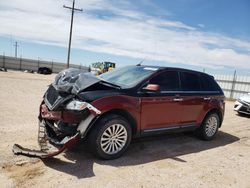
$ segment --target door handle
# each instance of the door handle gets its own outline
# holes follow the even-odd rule
[[[208,97],[205,97],[202,99],[206,100],[210,100],[212,98]]]
[[[183,100],[183,98],[174,98],[173,101],[178,102],[184,101]]]

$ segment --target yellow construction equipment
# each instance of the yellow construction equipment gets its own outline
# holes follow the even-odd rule
[[[99,75],[106,72],[113,70],[115,68],[116,64],[111,62],[95,62],[97,63],[92,63],[91,66],[91,72],[92,72],[97,75]]]

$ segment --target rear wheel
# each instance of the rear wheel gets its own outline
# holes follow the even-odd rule
[[[93,153],[99,157],[106,159],[114,159],[120,157],[126,150],[130,143],[131,139],[132,131],[130,126],[126,119],[125,120],[122,116],[114,115],[108,115],[97,122],[90,134],[89,139],[89,147],[93,152]]]
[[[203,122],[201,126],[196,132],[199,137],[204,140],[212,140],[215,136],[218,130],[220,123],[220,119],[218,115],[219,114],[214,113],[210,113],[212,114],[207,115]]]

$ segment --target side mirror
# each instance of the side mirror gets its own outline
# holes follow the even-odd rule
[[[156,92],[160,90],[160,85],[156,84],[148,84],[147,86],[142,88],[143,91],[150,92]]]

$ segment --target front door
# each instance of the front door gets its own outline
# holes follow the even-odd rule
[[[151,84],[156,84],[160,85],[160,91],[157,92],[143,93],[141,99],[141,129],[144,131],[155,131],[168,128],[173,128],[178,126],[180,122],[181,112],[180,114],[181,108],[179,97],[178,94],[180,86],[179,81],[179,75],[177,71],[166,71],[159,74],[153,78],[148,82]]]

